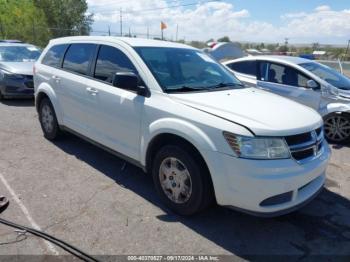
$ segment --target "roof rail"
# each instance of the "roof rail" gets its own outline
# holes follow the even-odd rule
[[[10,40],[6,39],[0,39],[0,43],[25,43],[23,41],[19,40],[14,40],[8,39]]]

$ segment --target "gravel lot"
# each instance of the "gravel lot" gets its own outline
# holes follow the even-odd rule
[[[328,170],[326,188],[315,200],[298,212],[278,218],[268,219],[257,218],[219,207],[214,207],[206,212],[191,218],[183,218],[170,213],[160,204],[153,188],[151,177],[128,163],[123,170],[124,162],[120,159],[95,147],[72,135],[68,135],[55,144],[43,139],[32,100],[0,102],[0,177],[6,180],[7,186],[0,179],[0,195],[7,195],[11,202],[10,206],[0,217],[31,226],[28,216],[42,229],[94,255],[140,254],[225,254],[247,259],[257,255],[294,255],[298,258],[307,258],[311,255],[350,255],[350,146],[332,146],[333,156]],[[10,244],[0,244],[0,255],[23,254],[40,254],[65,253],[59,248],[51,248],[44,241],[29,235],[26,240]],[[17,234],[13,229],[0,224],[0,243],[14,240]],[[8,186],[12,189],[24,206],[19,205],[9,191]],[[29,212],[26,216],[23,212],[23,207]]]

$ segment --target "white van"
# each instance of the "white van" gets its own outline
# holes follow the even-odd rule
[[[182,44],[134,38],[98,37],[91,36],[62,38],[51,41],[35,65],[34,74],[36,105],[44,135],[48,140],[56,139],[62,131],[69,131],[141,167],[144,171],[152,174],[156,190],[164,203],[178,214],[191,215],[207,207],[213,202],[256,215],[275,216],[295,210],[316,196],[324,186],[326,169],[330,155],[330,148],[324,139],[322,118],[312,109],[274,94],[253,88],[247,88],[224,67],[199,50]]]

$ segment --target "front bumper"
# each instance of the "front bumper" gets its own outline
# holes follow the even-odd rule
[[[294,210],[314,197],[319,193],[324,184],[326,176],[326,170],[331,153],[328,144],[324,142],[323,150],[319,157],[309,162],[302,164],[298,164],[294,159],[272,160],[251,160],[238,158],[217,152],[207,151],[202,153],[207,162],[212,178],[217,202],[219,205],[226,206],[256,215],[265,216],[277,216]]]
[[[31,76],[26,76],[25,78],[21,79],[10,79],[4,80],[0,82],[0,91],[2,95],[6,98],[33,98],[34,96],[34,89],[33,80]]]

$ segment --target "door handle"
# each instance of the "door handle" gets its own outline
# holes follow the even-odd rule
[[[61,81],[60,80],[60,77],[59,77],[55,75],[53,75],[52,78],[54,80],[57,82]]]
[[[97,90],[93,88],[88,87],[87,86],[86,91],[92,95],[94,95],[98,94],[98,90]]]

